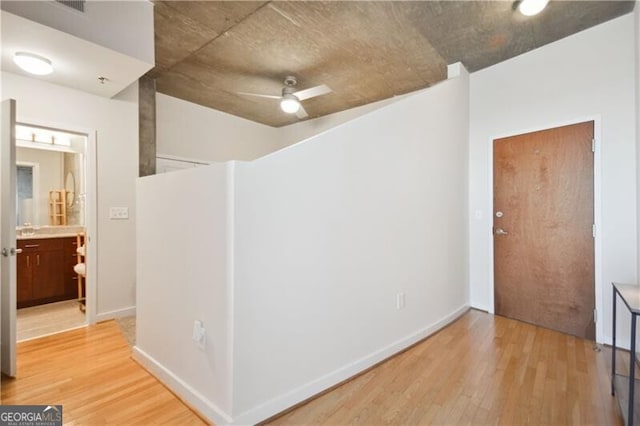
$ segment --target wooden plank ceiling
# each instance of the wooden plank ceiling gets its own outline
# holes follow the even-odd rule
[[[279,96],[287,74],[297,77],[299,90],[322,84],[332,87],[332,93],[303,101],[310,119],[428,87],[446,78],[446,64],[462,61],[471,72],[481,69],[632,11],[634,1],[552,1],[539,16],[528,18],[520,15],[509,1],[340,2],[336,1],[285,2],[275,1],[155,1],[156,66],[149,74],[156,79],[159,92],[261,123],[277,127],[297,122],[298,117],[281,112],[277,100],[239,95],[241,91]]]

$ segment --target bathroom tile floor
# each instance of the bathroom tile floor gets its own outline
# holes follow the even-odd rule
[[[17,310],[17,339],[19,342],[80,327],[86,324],[85,314],[78,307],[78,302],[74,300],[60,302],[20,309]]]
[[[117,323],[121,331],[128,343],[130,347],[134,346],[136,342],[136,316],[127,316],[116,319],[116,323]]]

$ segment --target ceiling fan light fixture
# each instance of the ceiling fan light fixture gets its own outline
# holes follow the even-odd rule
[[[291,94],[286,94],[282,96],[280,104],[281,109],[286,113],[292,114],[297,112],[300,108],[300,103],[298,99],[295,95]]]
[[[536,15],[542,11],[548,4],[549,0],[523,0],[518,4],[518,9],[523,15],[528,16],[532,16]]]
[[[51,61],[44,57],[35,54],[24,52],[15,52],[13,59],[17,66],[26,72],[36,75],[47,75],[53,73],[53,67]]]

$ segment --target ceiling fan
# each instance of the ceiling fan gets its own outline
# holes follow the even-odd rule
[[[297,79],[293,76],[287,76],[284,80],[284,86],[282,89],[282,93],[280,96],[274,95],[270,95],[242,92],[237,92],[238,94],[246,96],[252,96],[279,100],[281,109],[286,113],[295,114],[300,118],[305,118],[309,115],[302,106],[301,101],[326,94],[332,92],[331,88],[324,84],[307,89],[295,91],[295,87],[297,83]]]

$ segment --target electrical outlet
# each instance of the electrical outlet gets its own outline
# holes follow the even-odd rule
[[[204,327],[202,322],[198,320],[195,320],[194,323],[192,338],[193,340],[200,349],[203,350],[205,349],[205,343],[206,331]]]
[[[128,207],[110,207],[109,215],[109,219],[114,220],[125,220],[129,218],[129,216]]]
[[[405,305],[405,294],[402,292],[398,293],[397,292],[396,303],[397,310],[404,309]]]

